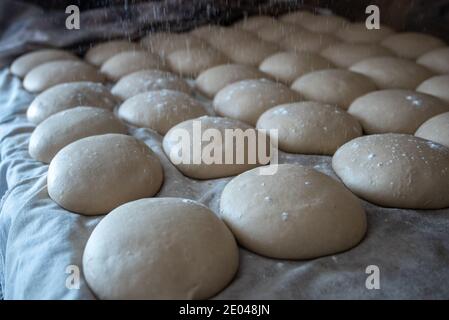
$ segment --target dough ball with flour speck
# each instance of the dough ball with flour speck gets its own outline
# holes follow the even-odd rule
[[[261,27],[257,30],[257,36],[263,40],[270,42],[276,43],[287,35],[299,32],[303,32],[304,30],[303,28],[296,24],[283,23],[278,21],[274,23],[268,24]]]
[[[262,27],[269,25],[276,24],[274,23],[279,22],[274,18],[270,16],[262,15],[258,15],[254,16],[246,17],[239,21],[233,24],[233,27],[240,28],[244,30],[251,31],[256,31]]]
[[[230,84],[241,80],[266,78],[267,75],[253,67],[239,64],[226,64],[222,65],[216,66],[202,72],[197,78],[195,82],[195,86],[201,93],[211,98],[215,96],[223,88]]]
[[[294,90],[300,93],[305,99],[336,105],[346,110],[352,102],[357,98],[369,92],[375,91],[377,89],[375,84],[368,78],[364,76],[347,70],[337,69],[330,69],[326,70],[321,70],[309,73],[301,77],[294,82],[291,87]]]
[[[64,83],[85,81],[96,82],[105,82],[106,78],[101,74],[99,70],[91,65],[82,61],[72,60],[60,60],[56,61],[48,62],[39,65],[28,72],[23,81],[23,85],[25,89],[31,92],[40,92],[58,84]]]
[[[310,31],[317,33],[324,33],[324,34],[328,33],[333,34],[342,28],[349,24],[348,20],[340,16],[334,15],[317,15],[312,19],[308,19],[304,20],[301,24],[302,26]]]
[[[410,59],[416,59],[422,55],[435,49],[445,46],[445,43],[441,40],[435,37],[428,34],[413,32],[403,32],[391,35],[383,40],[381,44],[395,53],[397,56]]]
[[[277,166],[277,171],[271,175],[261,175],[258,169],[248,171],[231,180],[225,187],[221,196],[220,207],[220,215],[231,230],[240,244],[250,250],[265,256],[282,259],[309,259],[336,253],[347,250],[356,245],[361,241],[366,231],[366,216],[359,200],[339,182],[326,175],[312,169],[294,164],[283,164]]]
[[[226,27],[220,27],[216,29],[215,28],[211,36],[207,38],[208,43],[213,47],[218,50],[222,52],[228,51],[234,47],[239,47],[243,43],[249,43],[260,42],[260,39],[252,32],[244,30],[238,28]]]
[[[423,82],[418,86],[417,91],[420,92],[435,96],[443,100],[449,104],[449,75],[440,75],[442,76],[437,76],[430,78]]]
[[[223,27],[216,25],[209,25],[211,24],[200,26],[192,30],[191,30],[189,34],[204,41],[208,42],[210,41],[208,40],[213,38],[222,31]]]
[[[435,142],[443,145],[449,148],[449,112],[445,112],[447,113],[440,114],[428,120],[419,127],[415,134],[415,136]]]
[[[173,52],[180,50],[185,50],[195,48],[202,48],[208,45],[201,39],[191,34],[187,33],[177,33],[159,32],[157,33],[151,33],[145,37],[141,39],[140,43],[142,47],[148,49],[149,51],[157,54],[163,58],[165,58]]]
[[[257,128],[269,130],[274,129],[278,129],[278,145],[281,150],[292,153],[332,155],[343,144],[357,137],[362,135],[362,129],[357,120],[341,109],[337,107],[316,102],[299,102],[275,107],[262,114],[257,123]]]
[[[71,53],[70,52],[58,49],[41,49],[24,54],[15,59],[11,65],[10,69],[11,73],[17,76],[23,77],[34,68],[44,63],[53,61],[62,60],[79,60],[78,57]]]
[[[118,104],[118,99],[112,95],[107,87],[99,83],[89,82],[70,82],[53,86],[39,94],[31,103],[27,111],[27,119],[34,124],[38,124],[53,114],[68,109],[79,106],[88,106],[101,108],[111,110]]]
[[[427,120],[435,115],[449,111],[449,105],[437,98],[426,94],[420,93],[411,90],[391,89],[372,92],[357,99],[353,102],[348,110],[350,114],[359,120],[366,134],[389,133],[399,133],[414,134],[418,127]]]
[[[321,52],[321,55],[333,63],[337,66],[343,68],[348,68],[354,64],[361,61],[371,57],[386,56],[393,56],[393,53],[386,48],[378,45],[372,44],[350,44],[342,43],[340,44],[332,45]]]
[[[381,25],[379,29],[367,29],[366,24],[364,23],[352,23],[348,24],[336,32],[336,36],[342,40],[348,43],[369,44],[380,43],[384,39],[394,33],[394,30],[385,25]]]
[[[281,47],[287,50],[296,52],[300,52],[302,51],[318,53],[330,46],[341,42],[339,39],[332,35],[328,34],[318,34],[313,32],[307,31],[301,31],[286,36],[279,42]]]
[[[268,74],[277,80],[289,85],[300,76],[313,71],[332,68],[333,64],[326,59],[316,54],[309,52],[301,52],[297,53],[291,52],[280,52],[266,58],[259,67],[260,70]]]
[[[128,99],[121,105],[118,111],[119,117],[134,126],[149,128],[154,130],[163,135],[172,127],[177,124],[186,120],[199,117],[207,114],[205,108],[198,102],[187,94],[181,92],[170,90],[161,90],[159,91],[152,91],[139,94]]]
[[[89,286],[98,298],[103,299],[208,299],[226,287],[237,271],[239,262],[238,249],[234,237],[226,226],[213,212],[203,205],[191,200],[175,198],[155,198],[153,199],[143,199],[124,204],[114,210],[97,225],[87,242],[82,259],[84,275]]]
[[[85,60],[90,63],[96,66],[101,66],[105,61],[119,53],[126,51],[138,50],[138,45],[130,41],[124,40],[114,40],[100,43],[95,45],[88,50],[85,55]]]
[[[288,23],[292,23],[301,25],[303,24],[310,23],[314,20],[316,19],[316,15],[308,11],[295,11],[283,15],[279,17],[280,21]]]
[[[293,102],[300,100],[300,95],[282,84],[273,82],[265,79],[257,80],[245,80],[234,83],[227,86],[218,92],[214,99],[213,104],[214,108],[218,115],[235,119],[245,122],[251,125],[255,125],[258,119],[262,113],[271,108],[278,105]]]
[[[87,137],[76,141],[66,146],[58,152],[51,162],[48,170],[47,183],[49,196],[58,204],[67,210],[86,215],[94,215],[105,214],[124,203],[142,198],[149,198],[156,194],[160,188],[163,180],[163,171],[158,158],[146,144],[133,137],[121,134],[107,134]]]
[[[279,51],[279,47],[276,44],[261,40],[250,40],[246,41],[242,41],[234,43],[221,49],[233,62],[253,66],[258,67],[263,60],[267,57]]]
[[[421,83],[433,75],[431,71],[424,67],[410,60],[392,57],[372,57],[359,62],[350,67],[350,70],[364,75],[373,80],[380,89],[409,89],[413,90]]]
[[[70,143],[89,136],[111,133],[119,133],[126,134],[128,129],[116,118],[112,112],[104,109],[80,106],[59,112],[46,119],[38,125],[31,135],[29,145],[29,152],[32,157],[37,160],[45,163],[49,163],[58,151]]]
[[[443,47],[445,48],[440,48],[429,52],[421,56],[417,61],[417,63],[426,67],[430,70],[438,74],[449,74],[449,47]]]
[[[166,89],[184,92],[191,95],[191,89],[188,83],[178,76],[168,72],[157,70],[144,70],[132,73],[120,79],[111,90],[112,94],[124,100],[143,92]]]
[[[359,137],[343,145],[335,154],[332,160],[332,166],[334,170],[348,188],[357,195],[375,204],[387,207],[415,209],[439,209],[449,207],[449,149],[439,144],[410,135],[402,134],[379,134]]]

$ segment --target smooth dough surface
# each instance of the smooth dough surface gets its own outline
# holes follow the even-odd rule
[[[277,80],[289,85],[300,76],[313,71],[332,68],[333,64],[328,60],[316,54],[309,52],[300,52],[296,53],[292,52],[280,52],[266,58],[259,67],[260,70],[268,74]]]
[[[392,52],[386,48],[378,45],[372,44],[353,44],[341,43],[339,44],[333,45],[325,49],[321,53],[321,55],[333,63],[337,66],[343,68],[348,68],[354,64],[361,61],[371,57],[388,56],[393,56]]]
[[[439,144],[410,135],[402,134],[379,134],[360,137],[345,144],[336,152],[332,160],[332,166],[334,170],[348,188],[357,195],[377,205],[396,208],[423,209],[437,209],[449,207],[449,149]]]
[[[342,40],[348,43],[369,44],[375,44],[379,43],[384,39],[394,33],[394,30],[385,25],[381,25],[379,29],[367,29],[366,24],[364,23],[351,23],[338,30],[335,35]]]
[[[287,50],[292,51],[299,52],[303,51],[319,53],[326,48],[337,43],[342,42],[333,35],[327,34],[323,34],[315,33],[308,31],[304,31],[302,32],[297,32],[286,36],[279,42],[281,47]]]
[[[449,75],[443,75],[439,76],[436,76],[428,79],[420,84],[417,89],[418,92],[426,93],[437,97],[449,103]]]
[[[118,114],[120,118],[133,125],[139,127],[144,127],[152,129],[164,136],[168,130],[177,124],[186,120],[199,117],[207,114],[205,109],[201,104],[186,93],[170,90],[160,90],[158,91],[152,91],[139,94],[128,99],[119,107]]]
[[[391,35],[383,40],[381,44],[389,49],[394,52],[397,56],[410,59],[416,59],[422,55],[428,52],[433,50],[444,46],[445,44],[443,41],[433,36],[427,34],[414,32],[403,32]]]
[[[435,142],[443,145],[449,148],[449,111],[438,115],[428,120],[419,127],[415,134],[415,136]]]
[[[207,299],[221,291],[232,279],[238,268],[238,248],[232,234],[226,226],[213,212],[203,205],[191,200],[176,198],[155,198],[138,200],[120,206],[107,215],[95,228],[86,244],[83,256],[83,272],[89,286],[98,298],[103,299]]]
[[[30,71],[25,77],[23,81],[23,85],[25,89],[31,92],[40,92],[58,84],[64,83],[84,81],[97,82],[105,82],[105,77],[94,67],[84,62],[75,60],[57,60],[59,61],[48,62],[41,64]]]
[[[317,15],[312,19],[306,19],[301,22],[302,26],[310,31],[317,33],[328,33],[333,34],[340,29],[344,27],[349,23],[348,20],[340,16],[334,15]]]
[[[266,78],[268,76],[254,67],[237,64],[225,64],[210,68],[202,72],[197,78],[195,82],[195,87],[203,94],[210,98],[214,97],[220,90],[230,84],[241,80],[256,79]]]
[[[107,87],[99,83],[89,82],[70,82],[56,85],[40,93],[31,103],[27,111],[27,119],[34,124],[38,124],[51,115],[64,110],[79,106],[88,106],[101,108],[111,110],[118,104],[118,99],[113,96]]]
[[[283,15],[279,17],[279,20],[288,23],[292,23],[301,25],[309,23],[316,19],[316,15],[308,11],[302,10],[304,11],[297,11],[288,13]]]
[[[262,15],[258,15],[254,16],[246,17],[239,21],[233,24],[234,27],[240,28],[244,30],[251,31],[256,31],[262,27],[276,23],[277,21],[276,19],[270,16]]]
[[[88,50],[85,55],[85,60],[90,63],[96,66],[100,66],[107,60],[120,52],[136,50],[138,49],[138,44],[125,40],[113,40],[115,41],[110,41],[99,43],[95,45]]]
[[[226,129],[239,129],[257,135],[257,131],[245,123],[232,119],[220,117],[203,116],[199,118],[188,120],[181,123],[170,129],[163,139],[163,148],[166,155],[184,175],[196,179],[212,179],[236,175],[260,165],[262,161],[256,157],[250,157],[255,155],[249,153],[250,149],[247,142],[244,146],[237,143],[233,143],[232,138],[226,138]],[[251,146],[256,152],[260,147],[263,154],[269,154],[269,140],[267,137],[259,140],[252,141]],[[213,135],[209,139],[195,140],[202,137],[210,129],[216,129],[222,137],[216,139]],[[220,158],[221,163],[210,161],[202,157],[197,161],[194,154],[195,150],[201,150],[200,156],[208,156],[213,154],[214,159]],[[182,144],[186,141],[179,140],[181,135],[185,136],[187,133],[189,140],[186,145]],[[178,164],[173,162],[173,155],[180,157],[184,157],[185,160],[177,159]],[[226,155],[233,157],[231,163],[226,161]],[[197,139],[195,129],[200,135]],[[240,163],[238,159],[237,155],[242,158]],[[194,144],[200,147],[195,148]]]
[[[220,215],[231,230],[240,244],[246,248],[259,254],[269,257],[283,259],[311,259],[347,250],[356,245],[361,241],[366,231],[366,216],[359,200],[339,182],[320,172],[295,164],[282,164],[277,166],[277,172],[272,175],[260,175],[258,169],[248,171],[231,180],[225,187],[221,196],[220,207]]]
[[[163,180],[163,171],[158,158],[146,144],[133,137],[121,134],[107,134],[87,137],[76,141],[66,146],[58,152],[51,162],[48,170],[47,183],[49,196],[58,204],[67,210],[86,215],[93,215],[106,214],[124,203],[142,198],[149,198],[156,194],[160,188]]]
[[[233,62],[248,65],[257,67],[265,58],[279,51],[279,47],[275,44],[261,40],[255,40],[251,41],[244,41],[238,42],[231,44],[223,49],[223,51]]]
[[[373,80],[380,89],[409,89],[414,90],[419,84],[433,75],[431,71],[424,67],[410,60],[393,57],[372,57],[359,62],[350,67],[350,70],[367,76]]]
[[[449,74],[449,47],[443,47],[445,48],[440,48],[429,52],[423,55],[418,58],[417,63],[426,67],[430,70],[438,74]]]
[[[300,32],[304,32],[303,28],[296,24],[284,23],[277,21],[275,23],[267,24],[258,28],[257,33],[258,37],[266,41],[276,43],[288,35]]]
[[[348,110],[350,114],[359,120],[366,134],[389,133],[397,133],[414,134],[418,127],[427,120],[435,115],[449,111],[449,105],[443,101],[430,95],[416,92],[412,90],[391,89],[372,92],[357,99],[353,102]]]
[[[110,80],[116,81],[125,76],[131,73],[147,69],[166,70],[165,65],[163,61],[158,56],[147,51],[139,50],[135,50],[131,51],[127,51],[118,53],[107,60],[101,67],[101,72],[105,74]]]
[[[208,45],[201,39],[191,34],[187,33],[175,33],[159,32],[157,33],[152,33],[141,39],[140,44],[147,49],[152,52],[157,54],[163,58],[167,57],[171,53],[180,50],[186,50],[194,48],[202,48]]]
[[[228,27],[220,27],[216,29],[215,28],[211,36],[207,38],[207,41],[211,46],[220,51],[223,52],[229,51],[233,47],[237,47],[244,43],[248,43],[261,42],[257,35],[252,32],[244,30],[238,28]]]
[[[166,89],[184,92],[188,94],[192,91],[188,83],[178,76],[169,72],[157,70],[142,70],[128,75],[120,79],[111,89],[112,94],[124,100],[143,92]]]
[[[32,157],[37,160],[45,163],[49,163],[58,151],[70,143],[89,136],[111,133],[119,133],[126,134],[128,129],[116,118],[112,112],[107,110],[98,108],[81,106],[62,111],[55,114],[46,119],[38,125],[31,135],[29,145],[29,152]]]
[[[306,99],[336,105],[346,110],[352,102],[357,98],[369,92],[374,91],[377,89],[375,84],[368,78],[364,76],[347,70],[337,69],[330,69],[326,70],[322,70],[309,73],[301,77],[294,82],[291,87],[292,89],[297,91]]]
[[[270,108],[278,105],[297,101],[301,100],[300,95],[282,84],[265,79],[260,79],[256,80],[243,80],[229,85],[218,92],[213,101],[213,106],[218,115],[235,119],[242,121],[254,126],[261,114]]]
[[[301,102],[297,103],[287,104],[275,107],[262,114],[257,123],[257,129],[278,129],[278,145],[281,150],[292,153],[311,154],[333,155],[338,148],[345,143],[357,137],[362,135],[362,129],[357,120],[341,109],[337,107],[317,102]]]

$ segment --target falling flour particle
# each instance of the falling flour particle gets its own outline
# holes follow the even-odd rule
[[[289,214],[287,212],[283,212],[281,215],[283,221],[287,221]]]

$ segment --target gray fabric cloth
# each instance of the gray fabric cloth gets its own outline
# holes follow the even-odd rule
[[[271,259],[240,249],[240,267],[234,281],[215,298],[222,299],[297,299],[434,298],[449,298],[449,210],[427,211],[388,209],[363,202],[368,218],[368,233],[360,245],[349,251],[331,256],[305,261],[288,261]],[[63,210],[49,198],[46,187],[47,166],[30,158],[27,151],[29,138],[34,127],[26,121],[25,111],[34,96],[22,89],[20,80],[10,74],[7,69],[0,69],[0,194],[3,195],[0,206],[0,274],[1,296],[6,299],[91,299],[95,298],[81,276],[80,289],[68,289],[66,267],[72,265],[81,266],[81,258],[86,241],[101,217],[86,217]],[[193,180],[185,177],[171,165],[161,150],[161,137],[150,130],[130,128],[132,134],[147,143],[159,156],[164,166],[165,182],[158,196],[182,197],[200,201],[218,213],[220,192],[231,178],[202,181]],[[280,153],[280,163],[300,163],[335,177],[330,165],[331,157],[296,155]],[[369,290],[364,286],[368,276],[365,272],[368,265],[377,265],[380,270],[380,290]],[[5,41],[1,39],[0,50],[4,49]]]

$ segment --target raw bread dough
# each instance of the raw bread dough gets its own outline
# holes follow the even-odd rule
[[[307,31],[303,31],[301,32],[297,32],[293,34],[288,35],[284,38],[279,41],[281,47],[287,50],[298,52],[305,51],[319,53],[324,49],[330,46],[341,42],[339,39],[332,35],[328,34],[320,34]]]
[[[445,47],[443,48],[437,49],[429,52],[421,56],[417,61],[417,63],[426,67],[430,70],[438,74],[449,74],[449,47]]]
[[[253,67],[244,65],[234,64],[225,64],[223,65],[216,66],[202,72],[197,78],[195,82],[195,86],[201,93],[210,98],[212,98],[223,88],[232,83],[242,80],[267,78],[267,75]]]
[[[58,49],[41,49],[24,54],[15,59],[11,65],[10,69],[11,73],[19,77],[23,77],[30,71],[34,68],[44,63],[52,61],[63,60],[78,60],[78,57],[71,53],[70,52]]]
[[[342,146],[335,154],[332,160],[333,169],[351,191],[369,201],[380,206],[415,209],[437,209],[449,207],[449,149],[439,144],[409,135],[403,134],[380,134],[360,137],[353,140]]]
[[[409,89],[413,90],[422,82],[432,76],[432,72],[426,68],[410,60],[392,57],[372,57],[359,62],[350,67],[350,70],[365,75],[373,80],[380,89]]]
[[[331,33],[331,34],[335,33],[339,30],[344,27],[349,23],[348,20],[340,16],[332,15],[317,15],[310,19],[306,19],[302,21],[301,25],[308,30],[317,33]]]
[[[212,179],[236,175],[258,166],[262,159],[256,159],[254,154],[249,155],[248,143],[245,143],[244,150],[242,150],[242,145],[236,143],[232,143],[231,138],[226,138],[225,129],[239,129],[257,134],[255,129],[246,124],[236,120],[220,117],[203,116],[199,118],[188,120],[181,123],[170,129],[163,139],[163,148],[168,158],[173,162],[172,155],[174,154],[180,157],[184,155],[190,155],[190,157],[178,164],[174,163],[177,168],[186,176],[197,179]],[[194,143],[198,145],[202,151],[201,155],[209,155],[214,154],[215,158],[221,158],[221,164],[217,161],[208,163],[202,156],[196,164],[194,157],[195,148]],[[269,151],[269,139],[265,137],[257,141],[253,140],[251,146],[258,150],[259,147],[264,147],[267,155]],[[194,140],[201,138],[209,128],[219,130],[222,139],[217,139],[213,136],[202,139],[202,141]],[[189,151],[185,149],[180,140],[180,135],[187,133],[190,140],[190,144]],[[199,135],[197,137],[194,132],[194,125],[201,124],[201,130],[197,131]],[[233,156],[231,163],[226,161],[226,154],[228,157]],[[221,153],[217,156],[214,148],[220,149]],[[236,155],[243,158],[241,162],[238,162]]]
[[[289,85],[299,77],[307,73],[317,70],[327,69],[333,67],[332,63],[326,59],[316,54],[309,52],[301,52],[297,53],[291,52],[280,52],[266,58],[261,64],[259,68],[262,71],[270,75],[275,79]]]
[[[171,53],[180,50],[186,50],[194,48],[201,48],[207,46],[207,45],[202,39],[198,38],[191,34],[187,33],[175,33],[160,32],[151,34],[141,39],[140,45],[154,53],[155,53],[164,58],[168,56]]]
[[[137,44],[127,40],[113,40],[115,41],[110,41],[99,43],[90,48],[85,55],[85,60],[90,63],[96,66],[100,66],[110,58],[121,52],[128,51],[137,50],[138,46]]]
[[[443,100],[449,104],[449,75],[440,75],[442,76],[437,76],[430,78],[422,83],[418,86],[417,91],[435,96]]]
[[[440,114],[428,120],[419,127],[415,134],[415,136],[435,142],[443,145],[449,148],[449,112],[445,112],[447,113]]]
[[[119,53],[108,59],[101,67],[101,72],[105,74],[110,80],[116,81],[125,76],[131,73],[147,69],[166,70],[165,65],[163,61],[158,56],[147,51],[137,50],[132,51],[127,51]]]
[[[269,25],[273,25],[277,23],[278,21],[274,18],[270,16],[262,15],[258,15],[260,16],[254,16],[246,17],[243,19],[233,24],[234,27],[249,31],[256,31],[265,26]]]
[[[293,102],[300,100],[300,95],[282,84],[273,82],[266,79],[260,79],[256,80],[243,80],[229,85],[218,92],[213,101],[213,105],[214,109],[218,115],[235,119],[242,121],[254,126],[262,113],[271,108],[278,105]]]
[[[296,24],[284,23],[277,21],[274,23],[268,24],[258,28],[257,33],[258,37],[266,41],[277,43],[281,39],[290,34],[301,32],[305,32],[303,28]]]
[[[317,102],[301,102],[289,104],[281,105],[271,109],[262,114],[257,123],[257,129],[278,129],[278,145],[281,150],[292,153],[310,154],[333,155],[338,148],[345,143],[357,137],[362,135],[362,129],[357,120],[341,109],[337,107]]]
[[[266,57],[271,55],[278,51],[279,51],[279,47],[275,44],[261,40],[248,40],[234,43],[222,49],[223,51],[233,62],[257,67]]]
[[[35,159],[48,164],[60,149],[71,143],[85,137],[110,133],[119,133],[126,134],[128,129],[116,118],[112,112],[107,110],[98,108],[81,106],[62,111],[51,116],[39,124],[33,132],[30,138],[29,147],[29,154]]]
[[[427,34],[414,32],[404,32],[391,35],[383,40],[381,44],[389,49],[394,52],[397,56],[412,59],[416,59],[422,55],[435,49],[445,46],[445,43],[441,40],[433,36]]]
[[[383,25],[380,26],[380,29],[367,29],[366,23],[362,22],[360,23],[354,23],[348,24],[344,27],[340,29],[336,32],[336,36],[342,40],[348,43],[369,44],[375,44],[379,43],[387,37],[393,34],[394,30],[387,26]]]
[[[211,48],[192,48],[175,51],[168,55],[167,60],[169,66],[171,70],[183,76],[194,77],[198,76],[201,72],[206,70],[217,65],[223,64],[229,61],[229,59],[221,53]]]
[[[124,203],[142,198],[151,197],[157,193],[161,186],[163,179],[163,171],[158,158],[146,144],[136,138],[121,134],[106,134],[87,137],[76,141],[61,149],[52,160],[48,170],[47,183],[49,196],[58,204],[67,210],[86,215],[94,215],[105,214]]]
[[[223,27],[216,25],[211,25],[207,24],[209,25],[204,25],[194,29],[190,31],[190,35],[201,39],[207,42],[212,38],[219,34],[223,28]]]
[[[150,128],[164,136],[168,130],[175,125],[186,120],[196,118],[207,114],[203,106],[196,100],[185,93],[171,90],[161,90],[159,91],[152,91],[139,94],[132,97],[125,101],[120,107],[118,111],[119,117],[134,126]]]
[[[310,12],[306,11],[295,11],[297,12],[293,12],[285,14],[279,17],[280,21],[288,23],[292,23],[301,25],[310,24],[316,19],[316,15]]]
[[[190,85],[181,78],[171,73],[158,70],[142,70],[128,75],[120,79],[111,90],[112,94],[119,97],[124,100],[143,92],[165,89],[167,89],[184,92],[190,94],[191,90]]]
[[[414,134],[418,127],[427,120],[435,115],[449,111],[449,105],[439,99],[426,94],[420,93],[411,90],[391,89],[372,92],[355,100],[347,111],[359,120],[366,134],[387,133],[397,133]]]
[[[239,46],[243,43],[249,42],[252,43],[260,41],[260,39],[254,33],[237,28],[227,27],[228,28],[222,27],[214,30],[213,34],[207,38],[208,43],[213,47],[222,52],[229,49],[234,46]]]
[[[107,215],[95,228],[86,244],[83,256],[83,272],[89,286],[98,298],[103,299],[207,299],[221,291],[232,279],[238,268],[239,261],[238,248],[232,234],[223,222],[218,218],[205,206],[192,200],[173,198],[139,199],[121,206]]]
[[[53,114],[71,108],[79,106],[88,106],[101,108],[111,110],[118,104],[118,99],[113,96],[107,87],[99,83],[89,82],[70,82],[53,86],[36,96],[36,97],[31,103],[27,111],[27,119],[34,124],[38,124]]]
[[[226,185],[221,196],[220,209],[220,215],[231,230],[239,243],[246,248],[257,253],[268,257],[282,259],[309,259],[332,254],[347,250],[358,244],[365,234],[367,225],[366,216],[359,200],[339,182],[324,174],[309,168],[294,164],[282,164],[277,167],[277,172],[272,175],[261,175],[258,169],[248,171],[238,176]]]
[[[371,57],[388,56],[393,56],[392,52],[386,48],[378,45],[372,44],[348,44],[342,43],[340,44],[333,45],[325,49],[321,53],[321,55],[326,58],[337,66],[343,68],[348,68],[354,64],[361,61]]]
[[[39,65],[28,72],[23,81],[23,85],[25,89],[31,92],[40,92],[58,84],[72,82],[86,81],[97,82],[105,82],[105,77],[94,67],[84,62],[75,60],[57,60],[59,61],[47,62]]]
[[[329,69],[327,70],[321,70],[309,73],[296,80],[292,85],[291,88],[299,92],[306,99],[336,105],[346,110],[352,102],[357,98],[369,92],[374,91],[377,89],[375,84],[368,78],[364,76],[347,70],[337,69]]]

